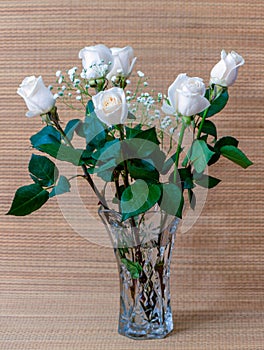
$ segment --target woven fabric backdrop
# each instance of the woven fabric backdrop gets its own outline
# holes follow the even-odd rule
[[[0,0],[0,28],[1,32],[0,51],[0,204],[0,348],[4,350],[103,349],[264,350],[264,258],[263,153],[264,147],[263,132],[264,0],[205,1],[159,0],[142,1],[56,0],[28,1]],[[174,332],[165,340],[137,342],[117,335],[119,292],[118,277],[114,255],[111,249],[78,233],[66,220],[56,200],[51,200],[45,207],[28,217],[21,218],[5,216],[17,187],[30,183],[26,168],[31,155],[29,137],[41,127],[39,118],[25,119],[26,106],[15,91],[24,77],[30,75],[42,75],[47,85],[55,82],[55,72],[59,69],[64,70],[81,63],[77,56],[80,48],[104,42],[108,47],[132,45],[138,58],[137,67],[149,77],[150,86],[165,93],[167,88],[179,73],[184,72],[191,76],[201,76],[207,83],[210,69],[219,60],[221,49],[238,51],[245,58],[246,64],[240,69],[238,81],[230,90],[230,101],[224,111],[215,118],[220,136],[230,134],[239,139],[241,147],[255,163],[245,171],[223,159],[209,174],[223,179],[219,186],[209,192],[204,208],[194,226],[185,233],[179,232],[176,241],[172,267],[172,303],[175,326]],[[85,229],[92,235],[102,237],[106,234],[103,225],[95,218]],[[95,200],[87,187],[83,187],[82,195],[88,209],[95,213]],[[74,199],[68,204],[75,220],[81,222],[82,218]],[[61,107],[61,118],[66,121],[70,114]]]

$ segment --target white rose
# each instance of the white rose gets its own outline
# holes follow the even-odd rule
[[[83,48],[79,53],[79,58],[82,59],[82,64],[85,71],[84,76],[88,79],[93,79],[105,77],[111,68],[113,61],[113,57],[110,49],[104,45],[101,44],[97,45]]]
[[[110,71],[107,76],[107,79],[111,80],[112,77],[116,76],[129,77],[131,73],[137,58],[135,56],[134,58],[134,53],[132,47],[128,46],[127,46],[123,48],[115,48],[117,47],[111,48],[111,50],[114,61]]]
[[[225,54],[227,53],[223,50],[222,49],[221,56],[221,60],[215,65],[211,71],[211,76],[210,83],[211,83],[227,87],[233,84],[234,84],[235,81],[237,77],[239,67],[244,64],[244,58],[232,50],[231,53]]]
[[[204,110],[209,107],[210,104],[208,100],[204,97],[206,90],[205,86],[202,79],[195,77],[189,77],[185,74],[179,74],[173,84],[169,87],[168,92],[168,99],[170,104],[164,102],[162,108],[164,112],[168,114],[172,114],[176,113],[187,117],[192,116],[203,111]]]
[[[92,100],[95,108],[95,112],[97,116],[101,121],[109,126],[118,124],[122,124],[126,121],[128,114],[128,106],[126,101],[126,97],[123,89],[115,87],[108,90],[102,91],[92,97]]]
[[[28,110],[26,114],[27,117],[31,117],[36,116],[47,113],[51,110],[55,103],[55,100],[49,88],[45,86],[41,76],[37,78],[35,76],[31,76],[25,78],[18,89],[17,92],[24,100],[27,106]]]

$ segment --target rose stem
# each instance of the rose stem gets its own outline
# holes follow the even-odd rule
[[[135,238],[136,244],[136,257],[139,263],[142,264],[142,255],[140,250],[140,246],[139,231],[135,221],[134,217],[131,217],[130,220],[132,230]],[[129,185],[128,170],[127,162],[125,158],[123,161],[124,165],[124,175],[123,180],[124,178],[124,185],[126,189]],[[123,125],[119,125],[118,128],[118,129],[120,132],[120,139],[121,141],[124,140],[124,130]],[[122,143],[121,145],[121,150],[122,148]]]
[[[179,159],[179,157],[181,150],[182,143],[184,135],[185,130],[187,126],[186,125],[184,121],[185,120],[182,120],[182,124],[179,137],[176,153],[175,160],[174,172],[174,176],[173,179],[175,184],[177,179],[177,174]]]
[[[209,109],[209,106],[208,108],[204,110],[201,122],[200,123],[199,128],[197,134],[197,139],[199,139],[201,135],[202,130],[205,120],[207,113]]]
[[[223,91],[223,87],[219,87],[219,85],[216,89],[216,90],[218,89],[217,93],[215,95],[215,88],[210,87],[209,100],[209,102],[211,102],[215,99],[216,99],[221,95]],[[199,139],[201,135],[202,130],[207,114],[210,107],[210,105],[206,110],[205,108],[199,127],[197,134],[197,139]]]

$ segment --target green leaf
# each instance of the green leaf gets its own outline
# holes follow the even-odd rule
[[[227,89],[224,89],[219,97],[215,99],[212,101],[207,113],[206,118],[208,118],[218,113],[224,108],[228,101],[228,97],[229,98]],[[200,115],[202,116],[202,112]]]
[[[143,130],[135,135],[135,139],[136,138],[147,140],[152,142],[159,146],[160,142],[157,136],[156,129],[157,128],[153,127],[152,128],[144,130]]]
[[[196,174],[195,179],[195,183],[200,186],[206,188],[212,188],[216,186],[221,180],[211,176],[204,174]]]
[[[115,159],[111,159],[105,163],[100,165],[99,167],[95,169],[94,173],[99,173],[106,170],[113,169],[114,171],[114,169],[117,165],[115,161]]]
[[[231,145],[235,147],[238,147],[239,141],[233,137],[229,136],[224,136],[226,137],[223,137],[216,142],[214,146],[214,150],[215,152],[220,154],[221,153],[220,151],[221,147],[229,145]]]
[[[33,184],[21,187],[16,191],[11,207],[7,215],[23,216],[27,215],[40,208],[49,198],[49,192],[43,189],[38,183]]]
[[[33,147],[36,148],[40,145],[43,144],[47,144],[60,143],[61,141],[61,136],[60,134],[54,127],[50,126],[46,126],[39,132],[31,137],[30,140]]]
[[[205,120],[202,128],[202,132],[206,134],[208,134],[212,136],[216,139],[217,139],[217,130],[215,124],[209,120]]]
[[[174,165],[176,157],[176,153],[174,153],[171,157],[167,159],[163,165],[161,172],[162,176],[163,175],[167,174],[171,167]]]
[[[152,207],[160,199],[161,191],[159,185],[153,184],[147,184],[144,180],[138,179],[133,184],[126,188],[122,194],[121,199],[121,203],[122,219],[123,221],[133,216],[135,216],[146,211]]]
[[[116,164],[119,164],[122,160],[123,162],[123,156],[121,152],[121,143],[119,139],[114,139],[116,140],[106,142],[103,147],[102,147],[97,151],[93,153],[93,158],[101,162],[106,162],[111,159],[115,159],[116,160]]]
[[[83,124],[83,130],[86,140],[87,144],[92,146],[97,147],[105,143],[107,137],[107,133],[104,125],[97,117],[94,111],[90,115],[85,118],[85,122]]]
[[[89,115],[93,113],[94,111],[94,105],[92,100],[89,100],[86,106],[86,115]]]
[[[70,192],[70,188],[71,186],[69,181],[65,176],[61,175],[56,186],[53,188],[49,195],[50,198],[56,195],[59,195],[68,192]]]
[[[137,138],[132,138],[134,139],[125,140],[121,142],[123,150],[124,156],[125,154],[126,159],[131,158],[140,158],[140,159],[148,157],[158,149],[159,151],[159,147],[153,142],[148,140]]]
[[[193,209],[194,211],[196,204],[196,197],[194,193],[191,189],[188,189],[188,197],[191,209]]]
[[[67,146],[63,144],[57,143],[53,143],[55,144],[44,144],[38,145],[37,149],[48,154],[53,157],[60,160],[69,162],[75,165],[81,165],[85,163],[82,159],[82,155],[84,151],[84,150],[79,149],[75,149],[69,146]]]
[[[148,181],[155,182],[159,180],[159,173],[155,168],[149,161],[141,159],[131,159],[127,161],[127,162],[129,174],[130,174],[131,178],[136,179],[142,179]]]
[[[177,182],[180,182],[183,189],[190,189],[194,188],[193,177],[193,176],[191,172],[191,168],[189,167],[187,168],[179,168],[178,171]],[[178,178],[179,175],[179,180]]]
[[[131,120],[136,120],[136,118],[134,114],[132,114],[129,110],[127,118]]]
[[[114,181],[114,169],[115,169],[117,165],[115,161],[115,159],[110,159],[109,161],[101,165],[97,168],[95,168],[94,173],[97,173],[97,175],[107,182],[111,182]]]
[[[122,258],[121,261],[125,266],[129,272],[131,276],[132,279],[137,279],[139,278],[141,273],[144,270],[138,262],[133,262],[125,258]]]
[[[154,151],[150,156],[145,159],[146,161],[151,162],[156,169],[160,172],[161,172],[164,166],[164,163],[166,159],[166,155],[162,150],[161,152],[160,147],[159,149],[158,145]]]
[[[183,167],[187,165],[186,160],[186,158],[188,162],[188,158],[189,159],[198,173],[202,173],[206,167],[208,162],[214,154],[208,147],[208,146],[204,140],[195,140],[192,145],[183,163]]]
[[[87,165],[95,165],[96,161],[95,160],[92,156],[92,154],[93,152],[89,150],[82,150],[81,157],[81,162],[79,163],[83,163],[82,162],[86,164]]]
[[[141,124],[137,124],[134,128],[130,128],[126,126],[125,125],[126,135],[126,139],[131,139],[133,138],[142,131],[141,128]]]
[[[74,132],[80,125],[82,123],[80,119],[72,119],[74,120],[70,120],[67,124],[65,128],[64,132],[69,140],[72,140],[74,133]]]
[[[160,208],[169,214],[176,216],[181,218],[182,214],[183,197],[181,189],[175,184],[171,183],[165,183],[167,184],[162,184],[162,195],[159,201],[159,204]]]
[[[44,152],[48,154],[53,157],[63,161],[67,161],[75,165],[81,165],[88,162],[87,158],[88,154],[91,155],[88,150],[76,149],[61,143],[61,137],[59,132],[54,128],[50,126],[46,126],[48,127],[43,128],[40,132],[32,136],[30,140],[31,140],[32,146],[40,151]],[[83,155],[84,161],[82,158]]]
[[[32,156],[29,163],[28,169],[32,176],[31,176],[34,181],[45,187],[47,187],[53,185],[56,181],[58,177],[58,169],[53,162],[49,159],[47,157],[38,155],[32,154]]]
[[[221,147],[220,151],[222,155],[232,161],[236,164],[244,168],[246,168],[253,164],[242,151],[234,146],[230,145],[226,146]]]

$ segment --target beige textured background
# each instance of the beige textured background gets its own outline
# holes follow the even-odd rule
[[[206,1],[156,1],[118,1],[56,0],[29,1],[0,0],[0,204],[0,348],[4,350],[109,349],[256,350],[264,350],[264,271],[263,198],[264,192],[262,176],[264,143],[263,130],[264,0]],[[30,182],[26,170],[31,153],[28,137],[40,128],[39,118],[26,119],[24,102],[16,93],[17,85],[28,75],[42,75],[47,85],[53,83],[56,69],[65,69],[80,63],[77,57],[79,48],[103,42],[109,46],[132,45],[138,58],[137,67],[150,77],[151,85],[165,92],[178,73],[186,72],[191,76],[200,76],[207,81],[211,67],[218,61],[221,49],[235,50],[245,57],[246,65],[240,70],[238,82],[230,90],[230,101],[226,109],[215,119],[220,135],[230,134],[240,139],[241,147],[254,162],[254,166],[245,171],[223,160],[210,173],[223,179],[222,183],[210,192],[204,209],[195,226],[188,232],[177,236],[172,269],[172,303],[176,331],[165,340],[136,342],[117,335],[118,301],[118,279],[113,252],[109,249],[89,242],[73,230],[65,220],[55,200],[28,218],[5,217],[16,188]],[[97,228],[88,225],[86,230],[104,234],[104,228],[98,223]],[[84,197],[90,207],[92,200],[86,188]],[[72,212],[78,220],[78,212],[73,203]]]

